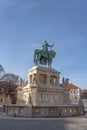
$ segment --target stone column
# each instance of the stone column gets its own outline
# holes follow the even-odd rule
[[[45,84],[49,86],[50,84],[50,74],[47,74],[47,84]]]

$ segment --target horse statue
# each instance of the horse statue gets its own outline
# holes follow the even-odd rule
[[[51,49],[53,46],[54,45],[49,45],[46,40],[45,40],[42,45],[42,48],[40,49],[36,49],[34,52],[34,61],[35,65],[39,65],[40,64],[44,65],[48,65],[48,68],[51,68],[51,64],[53,61],[54,56],[55,58],[56,53],[53,49],[52,51]],[[50,51],[48,48],[48,47],[50,47]]]

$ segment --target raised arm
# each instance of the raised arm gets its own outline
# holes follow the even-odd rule
[[[54,43],[51,45],[48,44],[48,47],[53,47],[54,45]]]

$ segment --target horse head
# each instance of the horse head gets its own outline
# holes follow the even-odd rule
[[[50,56],[50,58],[54,58],[56,56],[56,52],[54,50],[50,50],[49,52]]]

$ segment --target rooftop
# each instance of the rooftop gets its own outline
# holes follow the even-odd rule
[[[80,87],[75,86],[77,85],[71,84],[67,84],[67,86],[71,89],[78,89]]]

